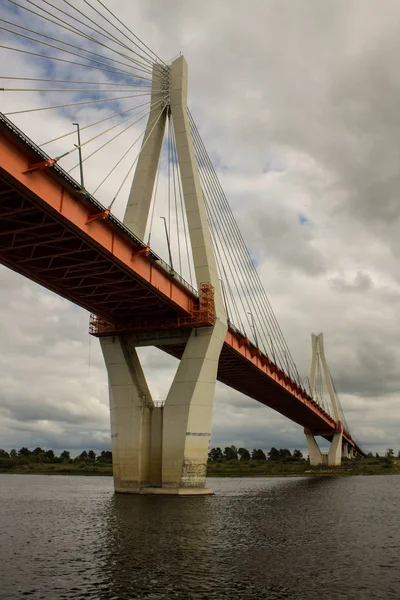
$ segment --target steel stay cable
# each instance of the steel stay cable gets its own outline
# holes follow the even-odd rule
[[[9,32],[19,37],[33,41],[38,44],[51,48],[55,49],[66,54],[78,57],[96,64],[111,67],[113,66],[105,62],[94,59],[72,51],[63,48],[47,42],[39,40],[21,33],[13,31],[2,26],[0,26],[0,30],[4,30]],[[132,77],[136,74],[131,71],[125,71],[119,68],[114,68],[113,72]],[[140,72],[144,70],[139,68]]]
[[[142,117],[133,123],[128,126],[112,138],[98,149],[84,159],[82,160],[69,170],[68,173],[69,173],[99,151],[100,150],[109,143],[118,137],[138,122],[147,115],[151,111],[147,111]],[[75,145],[73,149],[67,151],[56,157],[57,161],[71,154],[109,131],[122,124],[118,123],[105,131],[100,133],[84,143],[79,145]],[[122,123],[133,117],[131,116],[126,119],[122,121]]]
[[[100,41],[92,37],[88,34],[77,28],[71,24],[63,20],[59,17],[41,7],[38,6],[30,0],[25,1],[47,14],[55,17],[59,22],[55,21],[20,4],[14,0],[7,0],[12,4],[21,8],[32,14],[57,26],[94,43],[100,45],[117,54],[124,57],[134,63],[141,65],[139,61],[123,54]],[[88,25],[81,23],[85,27],[91,29]],[[100,32],[96,32],[105,37],[109,39]],[[124,46],[123,46],[126,51],[130,49]],[[56,7],[52,7],[58,10],[62,10]],[[110,40],[114,43],[114,40]]]
[[[92,69],[115,74],[121,74],[120,72],[114,69],[107,69],[70,60],[29,51],[0,44],[0,47],[6,49],[13,51],[47,59],[74,65]],[[137,80],[139,79],[151,81],[151,79],[144,77],[140,75],[132,75],[128,74],[123,76],[128,77]]]
[[[110,33],[100,25],[93,20],[66,0],[63,0],[65,4],[66,4],[86,19],[92,25],[80,21],[81,25],[101,35],[112,42],[117,44],[136,55],[140,58],[142,63],[147,64],[146,58],[139,55],[139,54],[127,46],[119,40],[114,35]],[[47,0],[40,0],[45,4],[56,10],[73,20],[76,20],[76,17],[65,11],[60,8],[53,5]],[[39,6],[37,7],[44,12],[48,13],[49,12]],[[100,31],[92,26],[93,24],[97,27],[99,27],[101,31]],[[137,59],[130,59],[136,62],[138,62]],[[35,4],[30,0],[26,0],[33,4]],[[57,18],[61,20],[57,15],[53,15]],[[66,25],[70,25],[68,21]]]
[[[220,259],[220,265],[223,266],[223,270],[220,269],[221,277],[224,273],[232,296],[232,298],[237,309],[236,301],[234,300],[235,296],[232,292],[232,289],[230,285],[230,278],[232,281],[236,281],[235,275],[234,266],[229,260],[227,256],[227,251],[230,246],[226,243],[222,244],[221,247],[225,262],[222,259],[220,252],[220,246],[217,239],[217,232],[220,227],[217,213],[212,212],[209,204],[205,202],[208,217],[210,224],[214,226],[210,228],[215,247]],[[207,189],[207,181],[206,174],[199,168],[199,174],[202,185],[203,188]],[[242,306],[243,313],[248,319],[246,308],[243,302],[243,297],[239,292],[237,296]],[[238,310],[239,322],[246,333],[246,329],[243,325],[243,322]],[[230,275],[229,279],[226,274],[225,266],[229,269]],[[193,140],[195,147],[196,147],[195,139]]]
[[[86,161],[106,146],[117,138],[139,122],[148,115],[150,111],[148,111],[133,123],[128,126],[121,131],[93,152],[87,156],[82,160],[82,163]],[[71,168],[68,172],[69,173],[71,172],[81,164],[80,162],[79,162]]]
[[[229,246],[225,243],[220,245],[217,238],[217,232],[220,227],[216,220],[216,215],[211,211],[211,207],[204,197],[209,222],[211,226],[210,230],[217,256],[217,261],[221,277],[225,277],[231,297],[231,303],[235,308],[236,315],[238,319],[238,324],[242,326],[242,331],[246,332],[236,301],[232,288],[230,284],[230,280],[235,281],[235,273],[233,269],[233,265],[227,256],[227,250]],[[203,189],[207,189],[207,180],[204,172],[199,169],[199,174]],[[243,303],[243,296],[238,292],[236,295],[242,306],[243,314],[247,315],[246,309]],[[228,268],[230,273],[230,279],[227,275],[226,268]],[[225,259],[223,261],[220,250],[220,246]]]
[[[281,339],[281,344],[283,340],[283,350],[284,356],[287,360],[287,354],[290,358],[290,361],[295,372],[299,378],[298,371],[289,351],[286,343],[281,332],[275,316],[271,308],[270,307],[268,299],[266,304],[264,296],[260,298],[264,301],[266,311],[270,316],[272,322],[271,324],[274,330],[278,330],[278,339]],[[213,171],[214,171],[214,178],[217,180],[218,186],[223,193],[222,189],[217,178],[211,162],[203,144],[202,145],[206,154],[203,157],[207,163],[210,163]],[[265,297],[265,292],[260,281],[257,286],[257,280],[254,282],[253,272],[252,277],[253,283],[255,283],[257,288],[262,290]],[[246,246],[247,262],[248,262],[250,257],[252,269],[253,271],[254,269],[259,280],[257,271],[255,270]],[[193,124],[195,129],[194,134],[197,129],[189,111],[189,116]],[[229,213],[232,214],[228,204],[228,217]],[[245,246],[242,236],[241,235],[242,243]],[[197,134],[201,142],[201,140],[197,130]],[[283,352],[281,348],[280,353]],[[237,230],[237,224],[235,222]],[[226,202],[226,196],[225,200]]]
[[[143,53],[143,49],[141,48],[113,23],[99,11],[88,2],[88,0],[83,0],[87,5],[104,19],[108,24],[112,26],[131,43],[132,43]],[[150,57],[150,60],[145,58],[146,57],[142,57],[142,60],[146,60],[151,64],[155,63],[154,58]],[[64,0],[65,3],[68,0]],[[144,52],[146,55],[147,53]]]
[[[15,23],[0,18],[0,22],[6,23],[35,35],[54,41],[58,42],[70,47],[93,55],[102,58],[106,58],[107,60],[117,64],[120,64],[131,69],[132,65],[123,62],[116,59],[101,55],[101,54],[91,51],[71,43],[52,37],[29,28],[24,27]],[[45,42],[26,36],[18,32],[16,32],[11,29],[1,26],[0,25],[0,29],[8,32],[34,41],[40,44],[45,44]],[[87,58],[89,57],[81,56],[81,58]]]
[[[8,80],[29,81],[36,81],[58,83],[62,83],[90,85],[100,85],[128,87],[134,89],[154,89],[150,84],[146,84],[140,85],[126,83],[106,82],[107,81],[101,82],[86,81],[76,80],[68,80],[41,78],[15,77],[5,76],[0,75],[0,79]],[[155,88],[160,89],[162,88]]]
[[[137,109],[147,105],[151,105],[151,101],[148,101],[125,111],[119,113],[113,114],[105,119],[101,119],[93,123],[87,125],[83,127],[79,127],[81,132],[100,123],[106,122],[107,121],[118,116],[124,115]],[[51,143],[74,134],[76,135],[76,128],[70,132],[57,137],[38,145],[42,147]]]
[[[65,156],[83,147],[109,132],[117,127],[118,127],[127,121],[139,115],[130,115],[130,116],[115,124],[104,131],[100,132],[93,137],[81,144],[77,145],[66,154],[62,155]],[[141,110],[138,114],[145,112],[143,116],[128,127],[127,130],[131,126],[135,124],[150,113],[151,109],[146,108]],[[162,103],[162,100],[158,101]]]
[[[225,242],[228,246],[229,244],[228,240],[235,240],[235,236],[234,232],[231,231],[228,239],[224,236]],[[250,308],[254,309],[255,308],[252,301],[252,294],[250,294],[249,295],[247,286],[246,285],[247,291],[247,295],[252,305]],[[205,164],[208,162],[206,157],[205,157],[204,153],[202,153],[202,157]],[[241,269],[242,281],[242,282],[245,281],[245,277],[243,277],[243,272]],[[263,325],[261,325],[262,329],[263,332],[264,330],[264,334],[265,336],[265,331]],[[261,312],[260,310],[260,306],[258,304],[257,310],[258,311]],[[225,228],[221,227],[221,231],[223,232]],[[259,320],[258,317],[258,312],[256,314],[257,320]],[[211,194],[213,189],[215,189],[214,185],[212,189],[211,190]],[[266,340],[268,345],[268,340]],[[249,321],[249,325],[250,327],[250,323]],[[223,220],[222,223],[224,222]]]
[[[108,178],[119,165],[125,157],[130,151],[140,138],[144,135],[145,131],[144,129],[144,132],[137,138],[123,155],[113,167],[96,188],[93,193],[93,195],[96,193],[105,182]],[[148,116],[149,112],[144,115],[144,116]],[[153,120],[152,119],[151,124],[155,121]],[[163,110],[161,110],[162,114]]]
[[[166,66],[167,66],[165,62],[152,50],[137,36],[117,17],[112,12],[109,8],[105,6],[101,0],[97,0],[98,3],[104,8],[122,25],[138,40],[139,40],[142,45],[146,48],[162,63]]]
[[[212,186],[210,189],[210,176],[208,172],[205,168],[205,163],[203,158],[203,163],[198,170],[203,181],[203,185],[210,195],[210,199],[211,203],[209,207],[210,214],[212,215],[211,207],[213,206],[218,225],[217,225],[214,216],[213,220],[215,232],[216,236],[219,229],[223,235],[224,243],[222,246],[225,258],[231,272],[232,279],[238,283],[237,274],[238,276],[237,270],[232,271],[231,264],[226,254],[225,248],[227,249],[230,247],[229,240],[226,236],[222,225],[223,221],[219,214],[217,207],[216,200],[213,200]],[[246,316],[246,318],[251,331],[251,324],[245,307],[243,303],[243,290],[245,297],[250,297],[248,290],[242,289],[242,292],[237,288],[243,311]],[[194,143],[197,150],[197,154],[199,154],[199,149],[198,140],[194,139]],[[241,272],[242,285],[246,281]]]
[[[142,62],[152,64],[146,57],[142,56],[127,46],[113,34],[99,24],[90,17],[81,11],[72,4],[67,0],[61,0],[66,4],[91,23],[98,27],[104,32],[106,33],[106,37],[111,38],[117,43],[126,48],[135,55],[139,56]],[[65,14],[70,18],[74,19],[73,15],[71,15],[64,11],[57,9],[61,12]],[[46,0],[40,0],[46,4],[51,4]]]
[[[107,98],[95,100],[64,104],[62,105],[58,105],[54,106],[23,110],[24,111],[16,111],[5,113],[4,112],[5,116],[35,112],[46,110],[49,110],[74,106],[90,104],[105,102],[112,102],[123,99],[127,99],[139,97],[149,95],[149,93],[144,94],[138,94],[126,96],[115,98]]]
[[[263,314],[260,309],[259,300],[257,297],[257,307],[254,305],[253,294],[249,294],[248,288],[246,284],[246,280],[243,269],[240,269],[241,281],[242,281],[241,286],[247,299],[247,302],[254,313],[258,322],[258,326],[263,334],[262,336],[269,346],[268,337],[272,344],[272,338],[269,334],[265,338],[265,331],[263,321],[259,318],[259,314]],[[283,368],[287,358],[284,350],[280,349],[279,354],[279,362],[281,362],[281,367]],[[224,237],[226,245],[229,245],[228,240]],[[232,231],[229,237],[229,241],[232,237]],[[274,349],[272,345],[271,349],[274,354]],[[223,227],[219,228],[223,231]],[[239,292],[239,296],[242,292]],[[249,321],[250,329],[251,325]],[[280,355],[283,354],[283,357]],[[245,286],[243,289],[243,285]],[[237,278],[237,272],[236,275]]]
[[[226,275],[225,269],[219,251],[219,247],[215,239],[213,239],[214,245],[216,249],[217,256],[216,257],[217,263],[221,263],[219,265],[219,269],[220,273],[222,272]],[[233,303],[234,307],[236,311],[238,318],[238,322],[241,323],[241,319],[235,302]],[[211,235],[213,238],[214,234],[214,231],[212,227],[210,229]],[[173,121],[172,124],[172,130],[174,129],[173,125]],[[176,145],[176,140],[175,142],[175,147]],[[206,205],[206,210],[207,208],[207,203]],[[210,214],[208,218],[210,219]],[[183,192],[182,190],[182,194],[183,196]],[[200,175],[200,170],[199,173]],[[190,270],[190,265],[189,268]],[[227,279],[229,282],[228,278]]]
[[[202,155],[203,156],[203,160],[211,166],[211,170],[213,171],[212,163],[211,162],[205,149],[204,144],[202,144],[201,139],[198,133],[199,132],[195,130],[194,132],[198,137],[202,146],[204,151]],[[233,239],[237,238],[236,233],[235,231],[231,231],[231,236],[233,232]],[[229,217],[230,208],[228,205],[228,215]],[[220,189],[220,185],[218,179],[217,182],[219,185]],[[237,224],[234,222],[236,226],[237,229]],[[256,286],[256,288],[258,287],[259,288],[261,286]],[[217,179],[216,176],[215,174],[215,179]],[[214,184],[214,188],[215,190],[215,186]],[[232,220],[233,218],[233,214],[232,216]],[[252,265],[253,267],[254,269],[254,265]],[[194,122],[193,123],[195,126]],[[271,340],[272,342],[272,337]]]
[[[98,94],[101,93],[121,93],[125,92],[128,93],[134,91],[135,89],[143,91],[143,89],[140,85],[133,89],[118,89],[112,90],[103,89],[105,90],[97,89],[79,89],[73,88],[69,89],[57,88],[0,88],[0,92],[38,92],[55,93],[53,92],[86,93]]]
[[[237,295],[242,306],[242,309],[253,337],[252,324],[248,316],[248,311],[244,304],[244,299],[248,305],[252,305],[247,308],[251,308],[254,313],[254,307],[252,304],[252,296],[247,285],[243,265],[239,263],[234,265],[232,261],[228,259],[226,252],[231,247],[230,240],[223,228],[223,218],[218,210],[218,206],[212,192],[212,187],[210,192],[210,184],[209,175],[203,166],[199,169],[199,173],[203,181],[203,185],[210,195],[209,198],[211,203],[209,209],[214,206],[214,215],[210,209],[211,218],[214,224],[215,234],[217,236],[218,229],[223,236],[224,242],[221,246],[233,281],[235,282],[238,293]],[[198,148],[197,141],[194,140],[196,148]],[[262,339],[268,343],[263,334]],[[258,314],[256,311],[255,315],[257,319]],[[239,282],[240,287],[237,286]]]
[[[150,62],[146,57],[142,55],[128,47],[125,43],[118,39],[117,36],[112,33],[100,25],[90,17],[77,8],[67,0],[61,0],[66,4],[78,13],[84,17],[88,21],[97,27],[99,27],[102,31],[106,33],[106,37],[113,39],[117,43],[123,47],[127,48],[131,52],[140,58],[142,62],[153,64],[154,60]],[[59,10],[73,19],[73,16],[65,12],[60,9]],[[51,4],[46,0],[41,0],[46,4]],[[88,2],[85,3],[88,4]]]

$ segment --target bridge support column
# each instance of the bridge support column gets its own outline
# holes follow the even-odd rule
[[[115,492],[138,493],[142,487],[152,484],[161,485],[161,471],[159,463],[157,440],[152,432],[160,429],[160,412],[154,408],[151,396],[135,348],[129,348],[120,337],[101,338],[101,346],[107,367],[109,382],[109,394],[114,484]]]
[[[305,429],[304,432],[306,436],[308,450],[310,463],[311,466],[318,466],[323,464],[329,466],[340,466],[341,464],[342,454],[343,434],[341,431],[334,433],[330,448],[327,454],[323,454],[320,449],[314,435],[309,430]]]
[[[342,444],[343,436],[342,432],[336,432],[333,437],[330,448],[328,454],[328,466],[340,466],[342,457]]]
[[[311,466],[318,466],[323,464],[323,455],[315,439],[314,435],[308,432],[305,432],[308,450],[310,463]]]
[[[179,167],[196,279],[199,291],[202,283],[210,283],[214,291],[215,322],[213,326],[192,330],[162,411],[158,412],[153,406],[136,351],[128,347],[123,338],[101,341],[109,375],[110,389],[111,423],[113,443],[115,490],[136,493],[177,494],[203,494],[212,492],[205,488],[208,451],[219,357],[227,330],[227,321],[207,217],[203,193],[200,182],[187,111],[187,89],[188,73],[186,60],[181,56],[172,63],[168,84],[170,97],[169,108],[164,109],[162,104],[157,104],[150,116],[142,147],[144,151],[139,159],[125,215],[124,222],[140,239],[144,239],[164,131],[166,116],[170,115],[174,129]],[[153,82],[160,86],[161,73],[154,71]],[[157,126],[153,129],[154,118],[158,118]]]
[[[349,458],[349,447],[347,442],[345,441],[343,441],[342,448],[342,454],[343,458]]]

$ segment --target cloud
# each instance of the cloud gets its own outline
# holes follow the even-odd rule
[[[310,357],[309,333],[324,331],[327,358],[352,432],[374,451],[399,446],[400,328],[398,317],[400,286],[398,107],[400,82],[397,60],[400,45],[397,29],[400,7],[394,0],[386,0],[384,9],[371,0],[339,1],[300,0],[289,3],[255,0],[250,6],[236,2],[234,11],[229,0],[193,2],[152,0],[129,4],[115,0],[108,5],[162,57],[170,59],[182,51],[189,63],[190,106],[256,264],[289,346],[302,375],[308,374]],[[0,446],[43,445],[78,447],[105,447],[108,437],[108,419],[106,375],[97,341],[87,336],[88,314],[4,268],[0,270],[0,309],[0,404],[4,418],[0,425]],[[218,384],[212,443],[223,446],[232,443],[249,447],[305,447],[301,427]],[[108,117],[107,107],[96,105],[50,114],[22,115],[14,120],[35,140],[41,142],[71,130],[71,121],[90,122]],[[140,352],[155,400],[164,398],[177,363],[172,358],[146,348]],[[38,60],[6,52],[6,75],[18,72],[23,76],[64,75],[71,68],[61,64],[41,67]],[[84,167],[91,190],[111,167],[110,160],[125,151],[139,127]],[[4,96],[3,112],[55,100],[34,94]],[[115,193],[127,164],[99,190],[99,200],[106,204]],[[153,239],[156,250],[166,257],[166,246],[161,221]],[[122,216],[127,196],[125,189],[114,206],[117,216]],[[107,80],[106,73],[85,71],[95,81]],[[60,140],[51,151],[60,152],[67,146]],[[74,69],[74,76],[81,77],[83,70]],[[123,101],[118,104],[120,112],[128,105]],[[165,169],[161,186],[165,190]],[[47,23],[44,31],[55,29]]]

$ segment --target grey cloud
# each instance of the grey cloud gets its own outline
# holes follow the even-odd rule
[[[340,292],[367,292],[374,285],[371,277],[368,273],[358,272],[351,282],[345,281],[344,279],[337,277],[331,278],[331,283],[332,287]]]

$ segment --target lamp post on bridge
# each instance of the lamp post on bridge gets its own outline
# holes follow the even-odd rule
[[[81,187],[84,188],[84,182],[83,171],[82,158],[81,143],[80,132],[80,128],[79,123],[73,122],[75,123],[71,123],[77,127],[77,129],[78,145],[75,145],[78,149],[79,158],[80,176]]]

